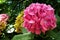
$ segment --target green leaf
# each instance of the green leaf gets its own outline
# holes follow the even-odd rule
[[[53,40],[57,38],[57,33],[54,32],[54,31],[51,31],[47,32],[47,35],[51,37],[49,38],[53,38],[51,39]]]
[[[27,30],[25,28],[21,28],[22,32],[23,33],[27,33]]]
[[[4,3],[6,0],[0,0],[0,4]]]
[[[60,18],[57,14],[56,16],[57,20],[57,23],[60,22]]]
[[[56,40],[60,40],[60,32],[58,32],[57,35]]]
[[[57,0],[58,3],[60,3],[60,0]]]
[[[31,38],[31,33],[24,33],[26,34],[21,34],[14,36],[12,40],[30,40]]]

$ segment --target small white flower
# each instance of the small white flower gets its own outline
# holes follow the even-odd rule
[[[13,25],[8,26],[11,27],[13,27]]]
[[[7,33],[13,33],[14,32],[14,28],[12,28],[8,30]]]

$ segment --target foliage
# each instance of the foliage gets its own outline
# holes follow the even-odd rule
[[[20,35],[22,34],[14,36],[15,37],[11,40],[30,40],[31,39],[30,35],[31,37],[30,33],[26,33],[24,34]]]

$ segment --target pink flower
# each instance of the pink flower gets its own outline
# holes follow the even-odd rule
[[[8,20],[9,16],[6,14],[0,14],[0,21],[2,21],[6,22]]]
[[[54,29],[56,26],[56,18],[54,14],[54,9],[49,5],[37,3],[33,3],[27,7],[24,11],[24,17],[23,15],[24,19],[24,23],[23,24],[26,29],[31,32],[36,34],[40,34],[41,32],[45,33],[46,31]]]

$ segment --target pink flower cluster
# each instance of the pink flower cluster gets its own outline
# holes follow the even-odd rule
[[[33,3],[27,7],[24,11],[24,17],[23,15],[24,19],[24,23],[23,24],[26,29],[30,32],[37,34],[40,34],[41,32],[45,33],[46,31],[54,29],[56,26],[56,18],[54,14],[54,10],[51,6],[51,5],[42,4],[38,3]]]
[[[0,21],[6,22],[8,20],[9,16],[6,14],[0,14]]]

